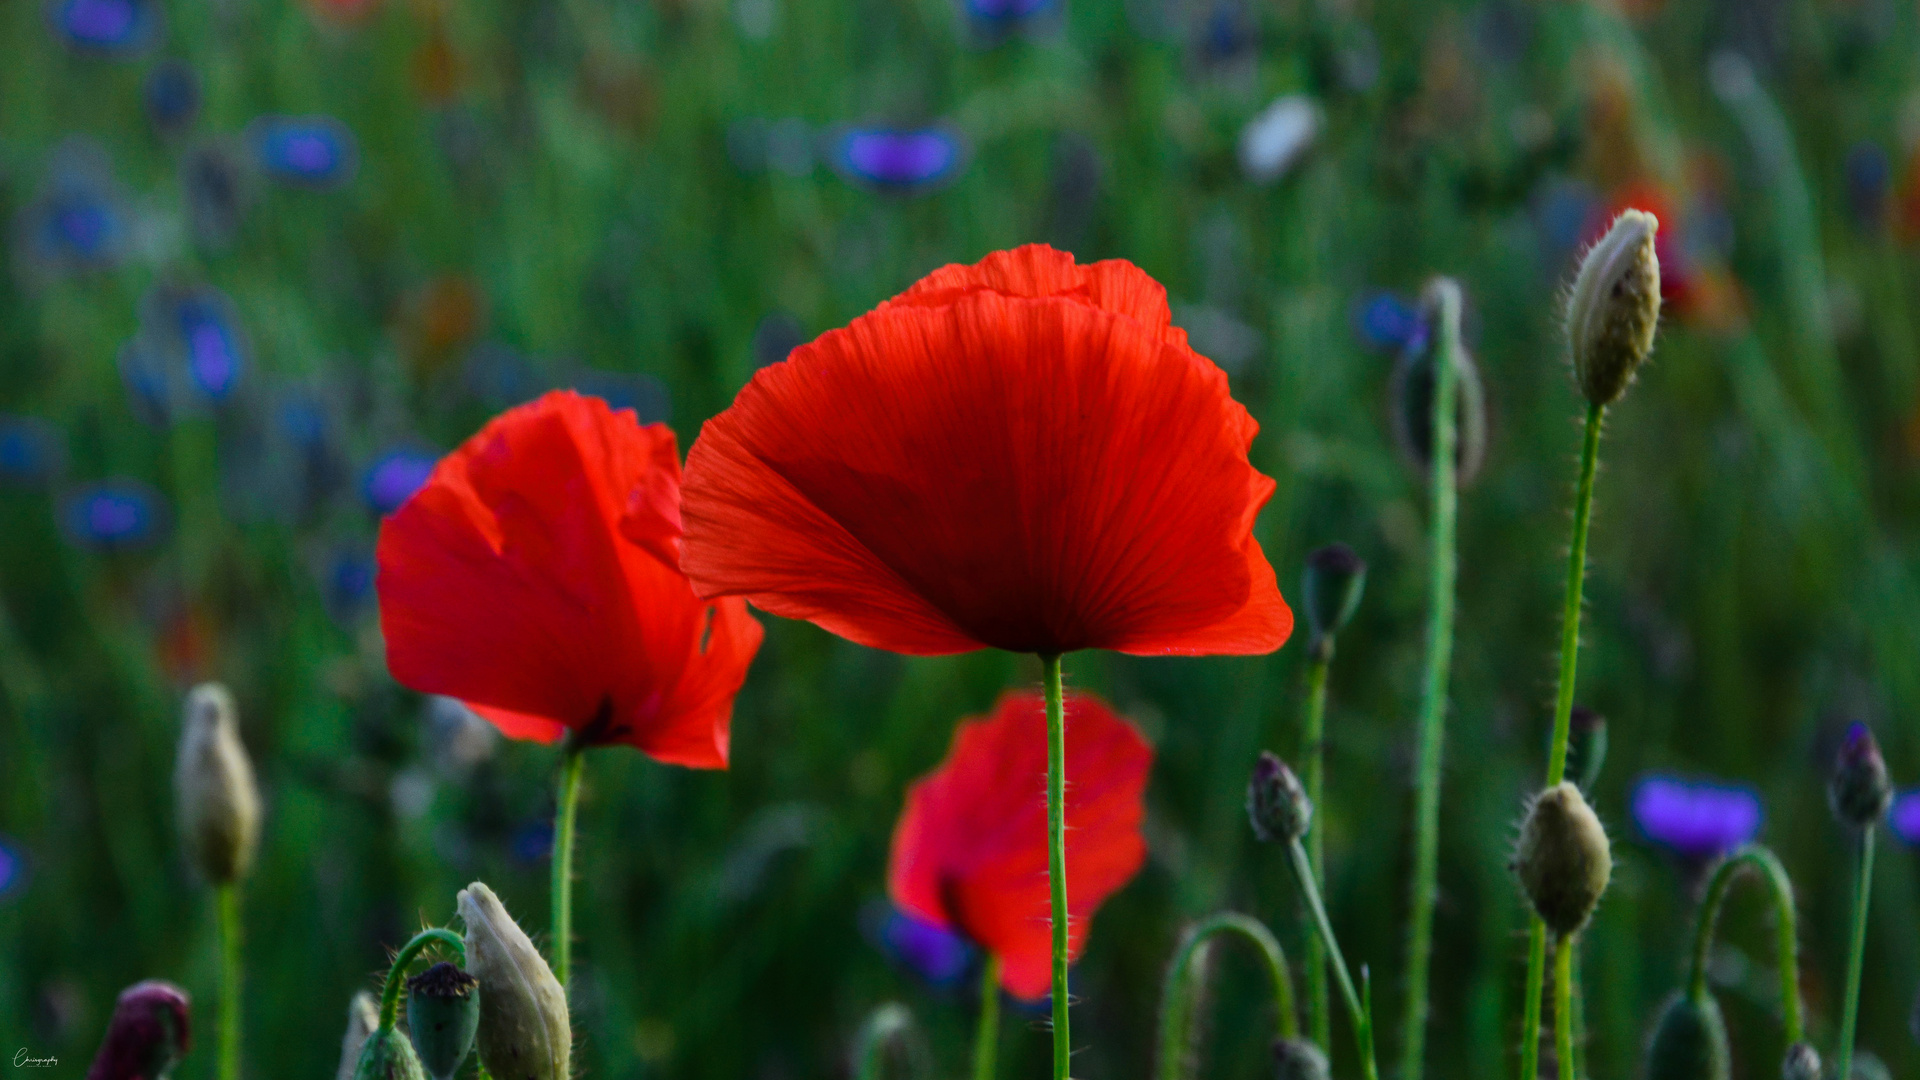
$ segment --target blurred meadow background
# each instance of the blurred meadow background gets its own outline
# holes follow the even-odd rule
[[[544,927],[556,749],[500,741],[455,703],[421,699],[386,675],[371,582],[377,524],[444,453],[502,408],[567,385],[672,424],[683,449],[755,370],[946,264],[1031,240],[1137,263],[1168,286],[1176,316],[1262,424],[1253,462],[1280,484],[1258,528],[1290,600],[1308,549],[1345,540],[1372,564],[1367,597],[1333,667],[1326,828],[1331,916],[1350,957],[1373,970],[1385,1059],[1395,1060],[1425,593],[1425,496],[1388,419],[1391,376],[1429,274],[1458,277],[1491,412],[1485,466],[1461,499],[1459,618],[1442,823],[1432,1075],[1514,1076],[1526,910],[1506,866],[1519,810],[1544,761],[1581,402],[1567,372],[1558,309],[1580,248],[1627,202],[1661,214],[1667,309],[1654,362],[1610,418],[1596,513],[1580,700],[1609,718],[1612,747],[1593,802],[1615,838],[1616,878],[1584,943],[1587,1072],[1632,1076],[1655,1008],[1683,977],[1699,871],[1631,810],[1646,775],[1714,781],[1752,794],[1799,891],[1811,1035],[1828,1046],[1838,1022],[1852,856],[1825,803],[1826,768],[1846,721],[1874,724],[1899,784],[1920,784],[1920,313],[1920,10],[1900,0],[232,0],[3,0],[0,13],[0,721],[0,1051],[28,1047],[78,1077],[123,985],[157,975],[193,991],[200,1037],[180,1076],[210,1077],[217,964],[214,909],[175,840],[170,782],[183,690],[210,677],[232,685],[268,804],[260,866],[245,890],[247,1072],[261,1078],[329,1075],[350,998],[421,921],[447,922],[457,887],[484,878],[529,929]],[[956,720],[1039,678],[1031,657],[901,658],[764,615],[769,635],[737,706],[731,772],[686,772],[619,748],[590,756],[582,812],[574,987],[580,1076],[789,1080],[846,1075],[851,1034],[874,1005],[904,1001],[925,1025],[936,1076],[964,1069],[975,990],[971,975],[908,963],[884,900],[887,841],[906,785],[943,755]],[[1305,630],[1273,657],[1193,660],[1068,656],[1069,683],[1104,694],[1156,744],[1146,870],[1101,911],[1076,974],[1076,1074],[1098,1080],[1146,1074],[1161,974],[1184,921],[1226,907],[1261,915],[1298,957],[1302,921],[1278,852],[1253,841],[1242,802],[1257,751],[1298,752]],[[1912,849],[1888,836],[1875,889],[1860,1041],[1901,1077],[1920,1073],[1910,1021],[1920,980],[1920,877]],[[1743,1077],[1776,1076],[1781,1042],[1761,894],[1736,890],[1712,969]],[[1263,1075],[1271,1029],[1252,961],[1222,950],[1204,1072]],[[1002,1041],[1006,1076],[1043,1069],[1049,1038],[1023,1013]]]

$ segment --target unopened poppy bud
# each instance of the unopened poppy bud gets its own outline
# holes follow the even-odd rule
[[[1655,246],[1659,220],[1643,210],[1627,209],[1616,218],[1607,233],[1586,254],[1577,273],[1567,307],[1567,331],[1575,377],[1584,396],[1595,406],[1606,406],[1619,398],[1652,351],[1661,304],[1660,267]]]
[[[407,1016],[411,1040],[426,1073],[433,1080],[451,1080],[472,1049],[479,1021],[480,1005],[477,979],[450,963],[441,962],[407,980]]]
[[[1797,1042],[1788,1048],[1783,1059],[1781,1074],[1782,1080],[1822,1080],[1822,1061],[1816,1049],[1806,1042]]]
[[[336,1080],[353,1080],[357,1074],[359,1061],[367,1040],[378,1025],[378,1002],[370,992],[363,990],[355,994],[349,1005],[347,1027],[343,1036],[340,1061],[336,1073]]]
[[[1279,1039],[1274,1042],[1272,1050],[1275,1065],[1274,1080],[1330,1080],[1330,1067],[1327,1057],[1316,1045],[1306,1039]]]
[[[1248,786],[1247,804],[1250,821],[1257,837],[1264,842],[1286,843],[1303,837],[1309,829],[1314,808],[1300,780],[1284,762],[1271,752],[1262,752]]]
[[[120,994],[104,1040],[87,1074],[87,1080],[151,1080],[165,1076],[184,1056],[191,1044],[189,998],[181,988],[160,980],[146,980],[129,987]]]
[[[1571,711],[1566,775],[1586,794],[1592,791],[1602,769],[1607,749],[1607,726],[1604,717],[1588,707],[1575,705]]]
[[[204,683],[188,694],[183,711],[183,728],[175,772],[176,820],[190,859],[206,880],[215,885],[231,884],[247,874],[258,843],[260,802],[251,763],[239,738],[236,711],[231,693],[218,683]]]
[[[1663,1007],[1647,1049],[1646,1080],[1726,1080],[1730,1076],[1731,1060],[1728,1038],[1720,1009],[1710,994],[1696,998],[1684,992],[1674,994]]]
[[[1611,871],[1610,845],[1604,829],[1576,786],[1563,782],[1538,794],[1529,808],[1521,829],[1514,867],[1534,909],[1551,930],[1563,937],[1581,929],[1607,887]]]
[[[479,1056],[487,1071],[502,1080],[568,1080],[571,1033],[565,992],[524,931],[510,917],[491,888],[476,881],[457,894],[458,910],[467,927],[466,942],[468,971],[478,980],[480,1000]]]
[[[420,1062],[409,1040],[397,1030],[374,1031],[363,1048],[355,1075],[355,1080],[427,1080]]]
[[[1346,544],[1338,543],[1319,548],[1307,556],[1303,587],[1303,604],[1311,634],[1310,649],[1317,659],[1331,652],[1333,639],[1354,616],[1363,594],[1367,567],[1365,561]]]
[[[1402,352],[1390,384],[1390,409],[1394,438],[1406,456],[1424,475],[1432,465],[1435,356],[1434,330],[1416,335]],[[1456,487],[1470,486],[1484,464],[1487,444],[1487,405],[1484,385],[1472,354],[1462,345],[1454,350],[1456,365]]]
[[[1829,788],[1830,801],[1835,814],[1846,824],[1861,828],[1875,823],[1885,814],[1891,801],[1892,789],[1886,765],[1872,733],[1865,723],[1855,722],[1849,726],[1837,757]]]

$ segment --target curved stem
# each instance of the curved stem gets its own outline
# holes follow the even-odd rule
[[[1264,960],[1273,990],[1278,1034],[1287,1040],[1298,1036],[1293,982],[1281,945],[1264,924],[1242,913],[1225,912],[1206,917],[1184,933],[1163,983],[1160,1014],[1161,1022],[1158,1063],[1154,1075],[1161,1080],[1180,1080],[1191,1040],[1193,1003],[1198,999],[1195,969],[1205,947],[1218,935],[1237,934],[1256,947]]]
[[[1785,1039],[1788,1046],[1803,1040],[1803,1023],[1797,976],[1797,921],[1790,878],[1778,858],[1764,845],[1748,844],[1733,852],[1716,868],[1703,899],[1695,931],[1688,985],[1690,996],[1700,1000],[1707,992],[1707,967],[1720,910],[1731,885],[1743,868],[1753,868],[1767,887],[1775,908],[1777,941],[1776,960],[1780,978]]]
[[[1354,1028],[1357,1047],[1366,1080],[1379,1080],[1373,1047],[1370,1004],[1363,1004],[1337,943],[1303,845],[1297,837],[1288,843],[1293,870],[1316,927],[1327,948],[1334,976],[1342,993]]]
[[[1874,827],[1869,824],[1862,828],[1860,839],[1861,848],[1851,931],[1851,937],[1839,1048],[1834,1076],[1843,1078],[1850,1077],[1858,1010],[1859,989],[1864,963],[1865,944],[1874,855]]]
[[[436,943],[451,949],[463,968],[466,962],[464,942],[460,936],[445,928],[427,928],[409,940],[396,955],[384,984],[377,1031],[386,1032],[392,1031],[397,1020],[400,992],[405,980],[406,968],[421,951]]]
[[[1053,1080],[1069,1080],[1070,1051],[1068,974],[1069,960],[1069,913],[1066,883],[1064,803],[1065,736],[1060,656],[1042,656],[1048,736],[1048,766],[1047,789],[1049,844],[1049,872],[1051,887],[1053,1062]]]
[[[219,1080],[239,1080],[241,1059],[240,1052],[241,1039],[240,1000],[242,972],[241,926],[238,883],[228,883],[216,889],[221,956],[222,990],[220,1004],[220,1028],[218,1058]]]
[[[999,985],[1002,963],[998,954],[989,953],[983,966],[981,985],[981,997],[974,1049],[973,1080],[993,1080],[999,1033]]]
[[[1437,302],[1439,321],[1434,376],[1430,478],[1431,520],[1429,583],[1429,617],[1416,768],[1415,849],[1411,889],[1407,959],[1408,992],[1403,1021],[1402,1079],[1419,1080],[1422,1075],[1437,873],[1441,771],[1452,644],[1456,571],[1456,404],[1461,297],[1457,285],[1442,278],[1429,290]]]
[[[1329,670],[1334,651],[1334,641],[1330,635],[1310,657],[1307,675],[1308,699],[1302,734],[1306,788],[1311,805],[1324,807],[1324,724]],[[1325,946],[1316,933],[1307,937],[1305,958],[1310,1036],[1319,1047],[1326,1048],[1331,1041],[1331,1010]],[[1323,829],[1312,829],[1306,839],[1310,866],[1317,881],[1325,878]]]
[[[572,863],[579,789],[585,748],[569,741],[564,752],[559,785],[552,859],[552,875],[553,973],[563,989],[567,987],[570,973]]]
[[[1574,948],[1573,935],[1564,935],[1557,938],[1555,960],[1555,1026],[1556,1056],[1560,1080],[1577,1080],[1573,1071],[1572,978],[1572,959]]]

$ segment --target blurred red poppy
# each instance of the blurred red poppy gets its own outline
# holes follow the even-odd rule
[[[1051,941],[1046,808],[1047,732],[1043,698],[1035,692],[1004,695],[992,717],[962,722],[944,763],[911,787],[893,837],[888,888],[895,903],[917,917],[957,929],[1002,960],[1001,984],[1012,994],[1032,1001],[1050,990]],[[1074,778],[1066,793],[1065,818],[1072,841],[1065,862],[1070,913],[1070,957],[1080,956],[1091,917],[1106,899],[1132,878],[1144,862],[1146,847],[1140,831],[1153,752],[1135,729],[1096,698],[1072,693],[1066,699],[1066,773]]]
[[[1230,395],[1226,375],[1172,326],[1164,290],[1141,270],[1118,259],[1082,267],[1051,247],[1029,246],[936,271],[901,295],[759,372],[728,410],[706,424],[687,461],[685,570],[702,596],[742,595],[774,614],[809,620],[862,644],[909,654],[946,654],[991,647],[1046,655],[1093,647],[1139,654],[1256,654],[1279,648],[1293,621],[1252,529],[1275,483],[1250,467],[1247,451],[1258,425]]]
[[[422,488],[383,522],[378,548],[378,588],[389,667],[398,681],[417,690],[461,698],[512,737],[552,743],[568,731],[586,744],[627,743],[664,762],[697,767],[725,767],[732,703],[764,633],[738,598],[705,603],[676,568],[680,539],[679,470],[673,433],[662,424],[641,426],[632,410],[614,411],[599,399],[559,390],[500,415],[440,463]]]

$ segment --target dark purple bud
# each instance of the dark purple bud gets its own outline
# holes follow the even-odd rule
[[[1287,843],[1304,836],[1309,831],[1314,807],[1299,779],[1283,761],[1270,752],[1262,752],[1248,786],[1247,805],[1250,820],[1257,837],[1264,842]]]
[[[1330,652],[1332,640],[1351,620],[1362,598],[1367,568],[1366,562],[1345,544],[1337,543],[1317,549],[1307,556],[1303,585],[1303,604],[1312,638],[1310,648],[1316,656],[1324,649]]]
[[[1751,840],[1757,834],[1764,817],[1759,796],[1746,787],[1706,782],[1690,782],[1671,777],[1654,775],[1640,779],[1630,797],[1630,811],[1643,837],[1690,862],[1705,863]]]
[[[1892,793],[1886,765],[1870,729],[1864,722],[1854,722],[1848,728],[1837,757],[1829,787],[1830,802],[1835,813],[1844,823],[1857,827],[1871,826],[1887,813]]]
[[[147,980],[128,988],[120,995],[104,1041],[87,1074],[87,1080],[157,1080],[181,1060],[190,1047],[189,998],[178,986],[158,980]]]

